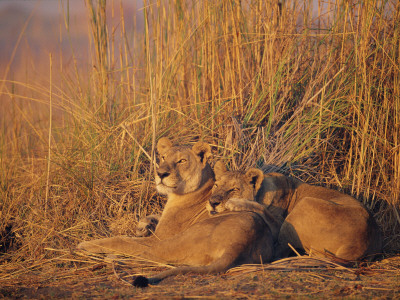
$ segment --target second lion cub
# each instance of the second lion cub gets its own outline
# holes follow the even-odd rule
[[[216,180],[207,208],[212,215],[224,211],[252,211],[262,214],[266,209],[275,215],[285,218],[280,230],[278,238],[278,244],[275,250],[276,258],[286,257],[291,252],[288,243],[298,249],[303,249],[308,253],[318,256],[324,256],[339,261],[354,261],[373,256],[382,252],[382,238],[378,227],[373,217],[364,207],[361,203],[352,197],[331,189],[310,185],[278,173],[271,173],[265,174],[259,169],[251,168],[244,172],[228,171],[222,162],[217,162],[214,168]]]

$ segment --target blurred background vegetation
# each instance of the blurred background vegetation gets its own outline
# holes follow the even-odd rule
[[[133,234],[138,217],[161,211],[166,199],[155,194],[151,164],[156,140],[164,135],[176,143],[189,145],[201,139],[211,144],[215,158],[222,159],[234,170],[254,166],[269,170],[275,168],[288,175],[295,176],[307,182],[340,190],[361,200],[375,216],[384,233],[386,251],[400,251],[400,5],[398,1],[250,1],[153,1],[87,0],[78,5],[76,1],[60,1],[53,12],[47,3],[20,2],[19,6],[1,5],[0,10],[0,124],[0,262],[36,261],[53,256],[50,250],[72,248],[83,239],[115,234]]]

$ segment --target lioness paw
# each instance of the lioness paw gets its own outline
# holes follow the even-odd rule
[[[136,236],[139,237],[145,237],[149,236],[154,232],[159,221],[160,216],[158,215],[149,215],[139,220],[136,230]]]

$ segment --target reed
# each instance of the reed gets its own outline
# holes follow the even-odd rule
[[[132,232],[138,217],[161,211],[165,199],[157,195],[152,187],[154,146],[156,138],[167,135],[176,142],[189,144],[201,139],[212,144],[215,158],[222,158],[233,168],[274,165],[284,172],[310,182],[341,190],[356,197],[372,210],[385,234],[386,250],[397,250],[400,230],[400,74],[399,67],[400,7],[398,1],[333,2],[304,5],[303,1],[286,1],[282,7],[271,1],[145,1],[142,26],[136,19],[132,29],[126,27],[127,14],[122,3],[86,0],[89,26],[90,66],[86,68],[75,59],[66,67],[55,55],[50,78],[47,68],[35,64],[34,73],[41,76],[24,75],[25,65],[6,73],[1,83],[0,182],[0,231],[2,259],[14,262],[30,259],[40,259],[49,255],[45,248],[68,248],[89,237]],[[49,98],[52,102],[53,124],[49,126]]]

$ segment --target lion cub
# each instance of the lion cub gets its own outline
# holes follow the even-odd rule
[[[253,211],[261,214],[267,209],[273,214],[285,218],[279,233],[275,258],[280,258],[288,256],[291,250],[288,245],[289,242],[293,247],[304,250],[310,254],[326,257],[341,262],[355,261],[365,258],[370,258],[382,252],[382,239],[379,228],[371,214],[366,210],[362,204],[352,197],[330,189],[310,185],[278,173],[263,174],[261,170],[253,168],[248,169],[246,173],[228,172],[222,162],[217,162],[214,169],[216,179],[207,208],[212,213],[218,213],[226,210],[231,211]]]
[[[273,240],[276,241],[283,221],[283,219],[278,213],[274,214],[270,211],[265,206],[254,201],[255,194],[256,190],[254,186],[254,174],[250,170],[245,173],[238,171],[227,171],[226,167],[221,161],[217,161],[214,167],[216,181],[214,184],[210,200],[207,202],[206,207],[210,215],[216,215],[223,212],[230,211],[234,211],[238,212],[243,211],[247,211],[254,212],[261,216],[271,231]]]

